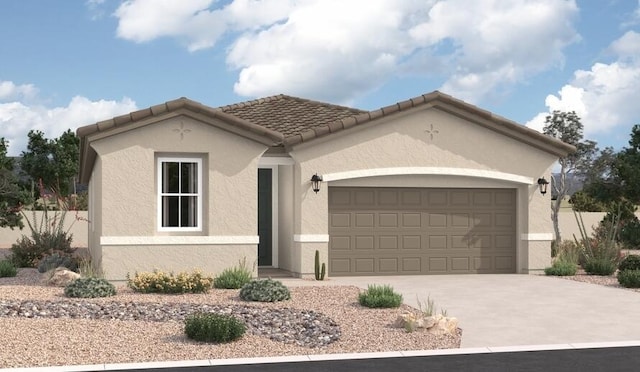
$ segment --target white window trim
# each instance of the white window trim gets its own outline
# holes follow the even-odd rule
[[[158,231],[167,232],[195,232],[202,231],[202,227],[203,223],[202,219],[203,197],[202,180],[203,176],[202,169],[202,158],[186,157],[157,157],[157,227]],[[197,163],[198,180],[197,185],[198,190],[197,195],[197,204],[198,208],[197,217],[197,225],[194,227],[162,227],[162,164],[165,162],[172,162],[187,163],[185,162]]]

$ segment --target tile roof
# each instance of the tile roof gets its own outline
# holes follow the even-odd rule
[[[196,114],[211,125],[222,127],[272,147],[284,147],[286,152],[293,146],[356,126],[375,121],[405,111],[420,107],[426,108],[432,107],[475,123],[493,131],[520,141],[558,156],[564,156],[576,150],[570,145],[441,92],[435,91],[371,111],[367,111],[284,95],[278,95],[215,108],[188,99],[184,97],[93,124],[78,128],[77,133],[81,140],[81,181],[86,182],[96,155],[89,145],[90,136],[98,135],[102,137],[116,134],[125,128],[134,127],[139,121],[160,120],[166,115],[171,113],[188,115]]]
[[[282,134],[285,138],[295,136],[314,128],[326,126],[333,122],[358,115],[367,112],[362,110],[315,101],[286,95],[278,95],[250,101],[219,107],[222,112]]]

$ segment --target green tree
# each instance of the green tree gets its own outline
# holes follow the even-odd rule
[[[613,181],[617,187],[621,195],[636,205],[640,203],[640,125],[637,124],[632,128],[631,137],[629,141],[629,147],[626,147],[618,153],[613,165]]]
[[[47,139],[41,131],[35,130],[31,130],[28,134],[28,141],[27,152],[23,151],[21,165],[25,174],[29,176],[34,183],[38,183],[41,180],[45,188],[51,190],[55,190],[62,196],[67,196],[72,190],[72,184],[77,173],[79,158],[79,140],[71,130],[67,130],[57,139]]]
[[[13,159],[7,156],[8,143],[3,136],[0,140],[0,227],[9,227],[12,229],[16,227],[23,228],[22,217],[20,213],[20,209],[27,199],[27,195],[19,185],[18,180],[13,171],[14,164]]]
[[[595,141],[584,140],[583,131],[583,125],[580,118],[574,111],[568,112],[554,110],[551,115],[545,117],[545,125],[542,133],[561,140],[576,147],[576,152],[570,154],[565,157],[559,158],[560,172],[556,175],[552,175],[552,181],[553,193],[557,198],[551,202],[551,217],[553,224],[557,244],[561,243],[561,233],[559,228],[558,215],[562,202],[571,187],[571,179],[566,176],[571,174],[582,176],[588,172],[590,166],[597,157],[598,149]]]

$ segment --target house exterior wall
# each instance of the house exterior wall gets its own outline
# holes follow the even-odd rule
[[[257,178],[258,160],[267,147],[258,143],[184,116],[179,116],[94,141],[90,144],[98,154],[99,172],[93,176],[102,189],[95,194],[96,209],[101,213],[97,221],[103,230],[96,232],[101,240],[92,239],[91,251],[102,250],[102,264],[109,280],[123,280],[126,272],[132,272],[144,267],[176,271],[192,270],[196,266],[212,275],[223,269],[235,265],[245,257],[249,265],[257,264]],[[195,232],[158,232],[157,179],[157,160],[158,156],[181,156],[201,158],[203,163],[202,183],[203,187],[202,202],[203,215],[202,230]],[[152,237],[185,236],[184,245],[178,240],[170,240],[173,244],[161,245]],[[188,238],[200,237],[217,237],[202,245],[190,244]],[[176,259],[178,252],[192,260]],[[104,244],[105,238],[117,244]],[[153,240],[155,245],[144,244]]]
[[[490,187],[513,188],[518,191],[518,234],[523,238],[517,244],[518,272],[530,272],[543,269],[549,262],[549,245],[552,229],[548,216],[549,206],[549,194],[541,196],[534,181],[545,175],[549,180],[549,169],[557,159],[548,153],[455,116],[432,108],[412,110],[334,134],[329,140],[319,139],[307,145],[300,145],[291,152],[291,157],[296,160],[294,187],[297,217],[294,226],[294,236],[299,236],[294,249],[294,271],[302,276],[309,276],[313,271],[313,256],[317,248],[321,253],[321,258],[326,262],[328,255],[328,196],[327,187],[351,185],[366,186],[399,185],[412,185],[426,187]],[[310,178],[312,174],[327,175],[341,172],[377,169],[399,169],[405,167],[453,169],[468,171],[467,175],[449,176],[442,174],[369,177],[323,182],[319,193],[315,194],[311,189]],[[487,179],[482,175],[483,171],[516,176],[515,180]],[[525,184],[521,179],[529,179]]]

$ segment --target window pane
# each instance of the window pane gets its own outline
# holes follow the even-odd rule
[[[179,193],[179,163],[175,162],[163,162],[162,167],[162,193]]]
[[[179,227],[179,222],[178,218],[179,216],[179,197],[175,196],[162,196],[162,227]]]
[[[197,227],[197,197],[193,196],[182,196],[181,199],[180,214],[181,212],[181,227]]]
[[[197,163],[181,163],[181,171],[182,175],[181,180],[181,193],[198,193],[197,186],[198,180],[197,167]]]

